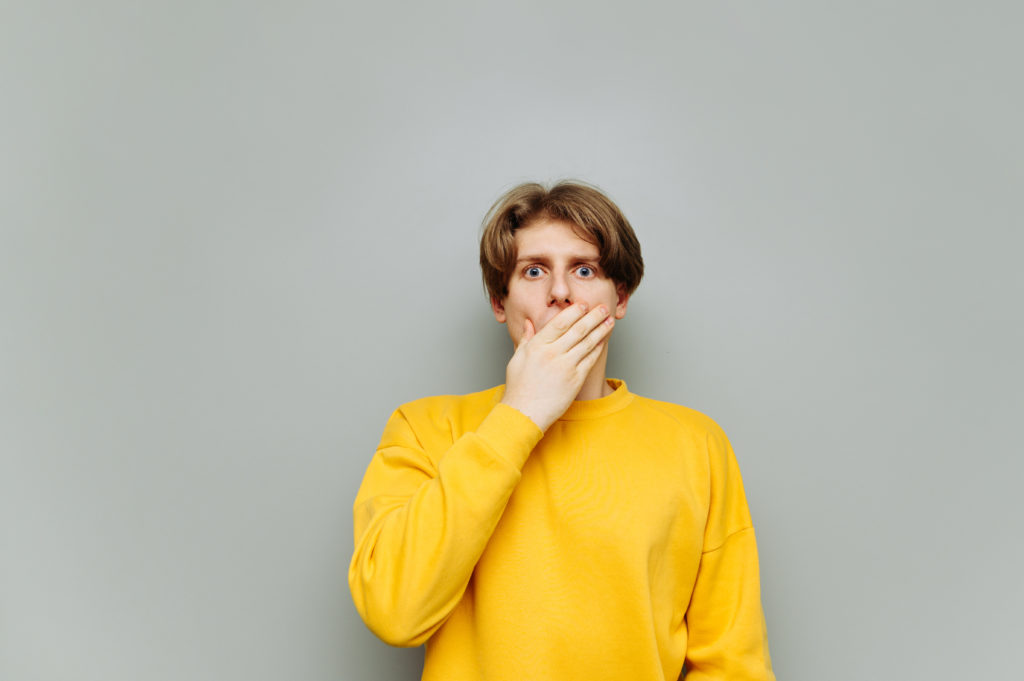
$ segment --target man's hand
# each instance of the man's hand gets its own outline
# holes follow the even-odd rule
[[[515,408],[527,416],[544,431],[565,412],[579,392],[588,374],[598,360],[614,321],[604,304],[586,314],[587,304],[577,303],[563,310],[537,333],[530,320],[526,320],[524,334],[507,367],[505,392],[502,402]]]

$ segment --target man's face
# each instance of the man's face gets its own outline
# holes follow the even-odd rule
[[[516,230],[517,263],[508,285],[508,295],[502,300],[492,300],[492,307],[497,321],[507,324],[512,341],[517,347],[524,333],[526,319],[530,320],[537,332],[559,312],[572,304],[585,301],[591,310],[603,303],[615,319],[622,319],[625,315],[629,296],[600,270],[600,254],[597,246],[581,238],[568,223],[543,219]]]

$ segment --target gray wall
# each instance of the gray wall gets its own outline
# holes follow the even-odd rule
[[[501,191],[524,179],[584,178],[607,189],[630,217],[643,243],[649,271],[613,341],[611,371],[640,393],[701,408],[722,423],[738,452],[759,536],[765,609],[780,680],[1012,678],[1017,672],[1024,609],[1021,478],[1022,359],[1021,191],[1024,150],[1019,2],[746,2],[603,4],[588,2],[367,4],[297,2],[24,2],[5,5],[0,23],[0,312],[0,678],[11,681],[416,679],[422,652],[388,648],[364,629],[347,593],[352,498],[391,409],[420,395],[477,390],[501,381],[510,343],[487,309],[475,263],[478,220]]]

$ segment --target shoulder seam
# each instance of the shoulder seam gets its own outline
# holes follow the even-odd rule
[[[720,545],[712,549],[702,551],[702,556],[719,550],[725,546],[733,537],[741,533],[754,529],[752,525],[749,525],[732,532],[726,537]]]
[[[638,396],[640,403],[670,419],[678,425],[685,427],[692,424],[688,424],[671,408],[667,408],[662,405],[667,405],[685,410],[692,416],[699,417],[692,420],[699,422],[706,433],[710,430],[709,424],[714,423],[713,419],[706,414],[698,410],[686,406],[643,397],[644,396]]]

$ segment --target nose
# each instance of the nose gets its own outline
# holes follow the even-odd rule
[[[573,301],[568,279],[563,273],[556,273],[550,278],[551,283],[548,306],[563,309],[572,305]]]

